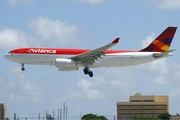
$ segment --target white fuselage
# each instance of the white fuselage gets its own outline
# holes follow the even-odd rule
[[[95,63],[91,65],[89,65],[90,68],[97,67],[117,67],[130,66],[145,63],[149,62],[166,57],[171,56],[172,56],[172,53],[169,53],[161,57],[155,58],[153,56],[154,53],[160,53],[158,52],[125,52],[123,53],[119,53],[107,54],[101,58],[95,61]],[[5,58],[9,60],[17,63],[26,64],[43,65],[55,65],[55,60],[58,58],[69,58],[74,56],[72,55],[67,55],[49,54],[17,54],[9,53],[5,55]],[[77,63],[77,67],[84,67],[84,65],[80,63]]]
[[[88,76],[93,77],[93,72],[88,68],[103,67],[120,67],[129,66],[146,63],[149,62],[170,56],[172,56],[172,52],[175,50],[169,50],[172,40],[176,31],[177,27],[169,27],[166,29],[144,49],[136,51],[128,50],[108,50],[112,47],[118,43],[120,38],[117,38],[108,44],[105,45],[92,50],[84,49],[61,48],[29,48],[31,47],[23,48],[19,48],[11,50],[8,54],[5,55],[5,58],[11,61],[15,62],[20,63],[22,67],[21,70],[25,71],[24,64],[45,65],[53,65],[57,67],[59,71],[69,71],[78,70],[79,67],[84,67],[83,71],[85,75],[90,75]]]

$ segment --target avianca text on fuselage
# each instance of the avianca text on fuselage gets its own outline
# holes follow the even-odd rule
[[[49,49],[39,49],[41,48],[38,49],[32,48],[27,51],[30,53],[34,53],[47,54],[56,54],[56,50],[52,49],[53,50]]]
[[[177,28],[178,27],[168,27],[154,40],[145,48],[140,50],[135,51],[123,50],[107,50],[118,43],[119,39],[120,38],[116,38],[115,40],[108,44],[93,50],[75,49],[66,49],[44,48],[22,48],[11,50],[7,55],[6,53],[5,58],[11,61],[16,62],[21,64],[22,66],[21,70],[23,71],[25,70],[24,65],[25,64],[48,65],[53,65],[57,67],[59,71],[69,71],[78,70],[79,67],[84,67],[83,72],[91,77],[93,76],[93,72],[89,70],[91,69],[89,68],[102,67],[116,67],[129,66],[146,63],[149,62],[167,57],[172,56],[172,52],[175,50],[169,50],[171,44],[175,33]],[[42,55],[42,54],[46,54],[47,55]]]

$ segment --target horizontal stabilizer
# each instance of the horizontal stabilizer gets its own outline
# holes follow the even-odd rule
[[[172,49],[174,50],[169,50],[165,52],[158,53],[154,53],[153,56],[155,58],[163,57],[164,56],[176,50],[177,49]]]

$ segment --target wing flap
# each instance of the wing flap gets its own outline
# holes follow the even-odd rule
[[[106,53],[105,54],[105,50],[109,49],[110,48],[116,44],[118,43],[119,39],[120,38],[116,38],[115,40],[108,44],[93,50],[80,54],[75,56],[70,59],[72,59],[79,62],[80,61],[86,66],[91,65],[97,62],[94,62],[99,59],[100,57],[101,59],[103,55],[104,57]]]

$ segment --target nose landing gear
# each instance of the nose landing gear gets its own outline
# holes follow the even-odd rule
[[[85,67],[83,70],[84,74],[87,75],[88,73],[89,77],[93,77],[93,72],[91,71],[90,70],[88,67]]]
[[[22,64],[22,66],[21,70],[24,71],[25,71],[24,64]]]

